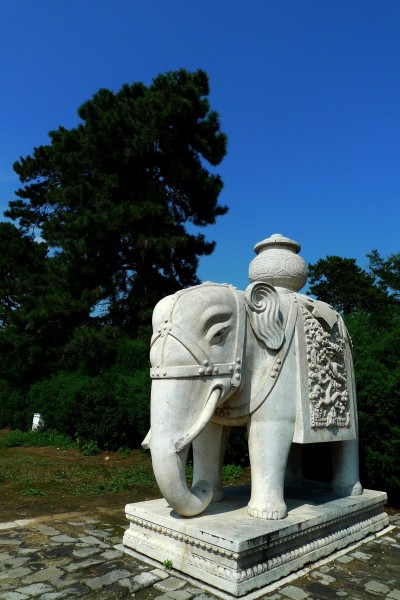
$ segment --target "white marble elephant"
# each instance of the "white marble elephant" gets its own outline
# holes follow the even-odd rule
[[[284,493],[285,471],[292,442],[333,441],[334,491],[343,496],[362,494],[358,471],[357,425],[350,343],[340,316],[328,305],[282,288],[276,289],[267,283],[254,282],[243,292],[229,285],[208,283],[183,290],[160,301],[154,310],[151,352],[151,451],[154,471],[160,490],[171,507],[181,515],[192,516],[201,513],[210,502],[222,499],[221,469],[229,427],[247,424],[252,483],[248,511],[251,516],[267,519],[283,519],[287,514]],[[193,444],[194,478],[192,488],[187,487],[185,476],[186,457],[191,443]]]

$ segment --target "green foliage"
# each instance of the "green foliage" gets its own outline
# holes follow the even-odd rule
[[[319,299],[333,306],[343,315],[350,314],[357,311],[361,311],[372,314],[388,310],[392,305],[391,300],[383,289],[376,284],[376,278],[356,265],[355,259],[342,258],[338,256],[329,256],[325,259],[321,259],[314,265],[308,265],[309,274],[310,294],[314,295]]]
[[[222,481],[228,483],[232,483],[243,475],[243,468],[234,464],[227,464],[222,467]],[[186,465],[185,472],[187,482],[191,485],[193,478],[193,465],[191,461],[188,461]]]
[[[17,429],[7,432],[0,437],[0,448],[15,447],[21,446],[26,447],[41,447],[50,446],[65,449],[77,447],[72,438],[54,431],[48,430],[21,431]]]
[[[48,495],[48,493],[44,491],[37,488],[31,487],[27,487],[29,488],[26,488],[21,492],[22,496],[44,496]]]
[[[203,71],[189,72],[181,70],[160,75],[148,86],[138,83],[123,86],[118,92],[102,89],[79,108],[80,125],[69,130],[62,127],[50,133],[49,144],[35,148],[31,156],[22,157],[14,166],[22,185],[9,205],[8,215],[15,223],[0,222],[0,427],[28,429],[34,412],[42,411],[47,426],[103,447],[138,446],[149,428],[148,345],[139,340],[150,338],[151,314],[155,303],[165,295],[197,282],[198,257],[211,254],[216,244],[194,229],[212,224],[228,210],[217,202],[223,183],[214,170],[226,154],[226,135],[221,131],[218,114],[210,108],[208,77]]]
[[[167,559],[163,561],[163,565],[167,570],[171,570],[173,567],[173,562],[171,560]]]
[[[391,316],[386,318],[385,326],[371,316],[361,313],[352,314],[346,318],[346,324],[353,339],[359,419],[361,465],[362,473],[362,480],[367,487],[387,490],[392,502],[400,503],[400,464],[397,459],[400,451],[400,308],[393,311]]]
[[[369,259],[369,268],[371,272],[377,279],[380,288],[397,300],[400,300],[400,253],[396,254],[391,254],[387,259],[383,259],[375,248],[371,253],[367,255]]]
[[[130,456],[132,452],[132,451],[130,448],[126,447],[121,447],[119,448],[118,449],[118,453],[119,453],[121,457],[126,458]]]
[[[81,445],[87,451],[95,444],[102,448],[116,449],[122,446],[138,447],[149,429],[149,408],[150,386],[148,371],[138,371],[128,374],[113,368],[95,377],[91,377],[77,373],[61,373],[32,386],[29,392],[29,400],[32,411],[41,413],[46,425],[72,437],[77,436],[81,441]]]
[[[29,424],[29,419],[32,424],[32,415],[28,416],[25,397],[18,389],[14,389],[12,385],[3,379],[0,379],[0,429],[8,428],[12,429],[27,428]]]
[[[394,254],[384,260],[375,249],[369,255],[369,272],[361,270],[352,259],[343,259],[339,257],[328,257],[310,266],[311,282],[310,291],[320,299],[329,303],[344,314],[345,322],[351,336],[353,344],[359,420],[359,435],[361,478],[364,487],[383,489],[388,492],[390,502],[400,505],[400,464],[397,459],[400,451],[400,254]]]
[[[222,471],[222,480],[226,482],[232,483],[243,475],[243,467],[232,464],[228,464],[223,466]]]
[[[96,441],[90,440],[87,442],[82,442],[78,437],[77,441],[79,449],[85,456],[94,456],[100,453],[101,451]]]
[[[136,334],[142,325],[148,326],[152,307],[160,297],[177,289],[197,282],[196,272],[199,256],[209,255],[216,244],[207,242],[203,234],[189,234],[184,226],[187,221],[200,228],[214,223],[217,216],[227,213],[227,208],[217,203],[222,184],[219,176],[208,171],[205,165],[217,166],[226,154],[226,136],[221,131],[217,113],[211,110],[208,99],[209,89],[207,74],[200,70],[193,73],[181,70],[157,76],[149,87],[139,83],[123,86],[119,92],[102,89],[80,107],[78,113],[82,122],[70,131],[62,127],[50,133],[50,145],[35,148],[32,156],[21,159],[13,166],[24,186],[16,192],[17,199],[10,202],[6,215],[18,222],[24,235],[40,230],[61,277],[57,287],[67,293],[58,303],[57,316],[62,310],[67,321],[75,316],[73,326],[86,325],[94,318],[101,322],[120,326],[131,334]]]
[[[248,445],[247,431],[245,427],[232,427],[230,434],[228,444],[225,456],[225,462],[228,464],[232,463],[246,468],[250,464],[249,460]]]

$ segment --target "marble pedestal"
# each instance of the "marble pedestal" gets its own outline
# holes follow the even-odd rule
[[[386,496],[384,492],[365,490],[362,496],[339,498],[331,493],[327,484],[308,482],[301,486],[287,490],[286,496],[289,512],[287,519],[276,521],[265,521],[248,516],[246,508],[250,492],[249,485],[225,489],[226,498],[221,502],[210,505],[200,516],[189,518],[181,517],[170,508],[164,499],[128,504],[126,508],[126,515],[131,524],[122,541],[125,546],[162,563],[166,560],[172,561],[173,568],[223,592],[238,597],[263,587],[298,570],[308,563],[318,560],[387,526],[388,518],[384,510]]]

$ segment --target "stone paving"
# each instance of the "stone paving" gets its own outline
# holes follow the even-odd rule
[[[124,527],[112,525],[101,519],[80,519],[69,515],[0,523],[0,600],[56,600],[82,597],[86,600],[116,600],[134,597],[138,600],[209,600],[217,598],[211,592],[180,577],[178,573],[140,561],[115,547],[121,544]],[[346,598],[350,600],[363,600],[382,597],[392,600],[400,600],[400,514],[390,517],[392,529],[382,535],[374,537],[365,543],[341,552],[331,562],[323,561],[312,568],[303,570],[300,577],[293,576],[267,588],[263,592],[250,594],[247,598],[290,599],[294,600]]]

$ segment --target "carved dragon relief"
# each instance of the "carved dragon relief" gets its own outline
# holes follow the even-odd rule
[[[329,308],[320,302],[310,303],[300,303],[301,312],[303,316],[306,342],[308,370],[308,381],[310,405],[310,425],[312,429],[350,426],[350,401],[347,378],[345,353],[347,342],[340,324],[340,317],[331,310],[330,318],[326,320],[324,313]],[[332,313],[337,316],[332,320]]]

